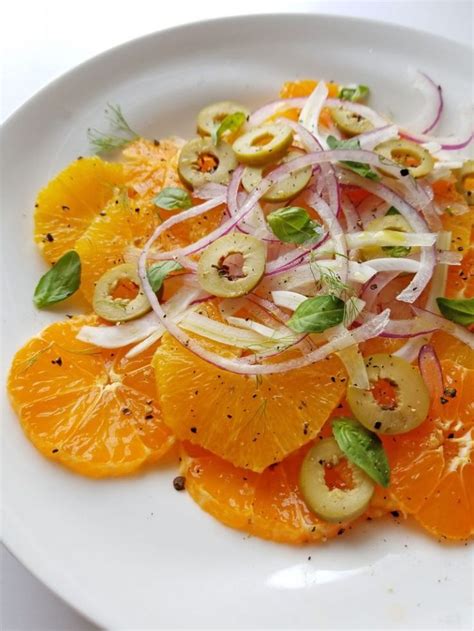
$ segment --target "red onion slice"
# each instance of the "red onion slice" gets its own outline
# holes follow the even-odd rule
[[[380,272],[378,273],[366,283],[361,292],[360,298],[366,302],[366,311],[371,311],[379,294],[391,281],[399,275],[399,271],[394,271],[392,272]]]
[[[437,400],[443,395],[444,391],[443,377],[442,372],[441,365],[435,350],[432,345],[426,344],[421,347],[418,357],[418,363],[421,374],[430,394],[431,400]]]
[[[404,130],[400,130],[400,136],[408,140],[421,144],[429,142],[434,142],[440,145],[443,150],[450,151],[455,151],[460,150],[468,146],[474,138],[474,134],[470,132],[463,137],[437,137],[420,134],[413,134]]]
[[[386,125],[358,135],[356,138],[359,142],[361,149],[372,150],[380,143],[399,137],[398,126],[394,125]]]
[[[354,173],[347,172],[346,177],[347,180],[365,189],[378,196],[385,201],[396,208],[416,232],[430,232],[426,223],[419,215],[415,208],[409,204],[401,197],[384,184],[361,177]],[[401,301],[412,303],[419,297],[429,282],[432,276],[436,260],[434,246],[421,248],[420,262],[420,266],[417,272],[409,284],[400,294],[396,299]]]
[[[467,329],[461,326],[427,310],[412,306],[412,308],[416,315],[421,317],[431,323],[435,327],[445,331],[467,345],[472,349],[474,349],[474,334]]]
[[[373,124],[375,128],[378,128],[387,126],[387,120],[380,115],[368,106],[358,103],[337,99],[326,99],[326,105],[330,107],[341,107],[347,110],[355,113],[367,119]]]
[[[248,122],[250,126],[255,126],[259,125],[272,116],[279,112],[294,108],[299,109],[303,108],[307,100],[307,97],[282,99],[266,104],[252,113],[249,118]]]

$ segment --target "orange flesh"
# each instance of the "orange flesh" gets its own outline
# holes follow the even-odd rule
[[[381,408],[391,410],[397,408],[397,386],[387,379],[378,379],[372,386],[371,391],[375,400]]]

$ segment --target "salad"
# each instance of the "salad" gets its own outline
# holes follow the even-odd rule
[[[231,100],[206,105],[196,116],[196,138],[144,138],[129,125],[119,106],[106,106],[110,131],[87,130],[94,156],[77,158],[39,192],[34,209],[35,240],[50,268],[38,282],[32,301],[40,309],[82,305],[82,315],[64,314],[24,345],[14,357],[8,383],[10,398],[26,435],[44,456],[86,477],[120,476],[153,466],[161,476],[159,461],[170,454],[180,465],[172,484],[224,524],[276,542],[326,541],[374,518],[412,519],[438,539],[465,540],[474,535],[474,248],[474,161],[468,158],[472,130],[445,139],[434,134],[443,112],[443,89],[420,71],[413,86],[421,91],[425,102],[414,122],[403,127],[369,106],[369,87],[308,80],[285,83],[278,98],[254,111]]]

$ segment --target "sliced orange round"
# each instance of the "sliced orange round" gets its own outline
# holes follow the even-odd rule
[[[57,175],[40,191],[36,200],[34,217],[35,225],[34,239],[48,262],[54,263],[67,251],[73,249],[75,242],[112,197],[115,188],[124,185],[123,170],[121,165],[106,162],[97,157],[79,158]]]
[[[383,438],[384,445],[388,453],[392,471],[390,491],[397,502],[406,513],[413,514],[416,519],[427,531],[436,536],[454,540],[466,539],[474,535],[474,399],[474,371],[445,358],[442,362],[445,390],[443,396],[433,401],[428,419],[418,428],[412,432]]]
[[[164,421],[178,438],[196,443],[236,465],[259,472],[273,463],[279,462],[288,454],[314,438],[342,397],[346,387],[346,376],[339,359],[333,357],[308,367],[281,374],[258,377],[240,375],[222,370],[197,357],[168,335],[165,335],[153,359]]]
[[[150,140],[139,138],[126,146],[122,153],[125,179],[131,190],[131,197],[137,197],[140,201],[149,200],[155,196],[165,187],[183,187],[177,171],[179,152],[184,142],[176,138],[167,138],[159,140]]]
[[[154,348],[132,359],[125,358],[126,349],[112,351],[98,348],[75,339],[79,329],[86,324],[98,324],[96,316],[81,316],[67,321],[54,323],[24,345],[14,357],[8,381],[8,391],[25,433],[42,454],[84,475],[97,477],[123,475],[135,470],[147,462],[155,461],[168,451],[174,440],[168,428],[164,425],[156,399],[154,377],[150,362]]]
[[[300,492],[298,482],[301,463],[309,447],[304,447],[282,461],[271,466],[260,473],[237,467],[217,456],[186,441],[181,447],[181,470],[186,479],[186,488],[193,499],[201,508],[226,525],[265,539],[286,543],[301,543],[323,541],[344,533],[347,529],[352,527],[350,522],[330,523],[321,520],[308,509]],[[386,514],[388,505],[383,499],[384,493],[377,492],[368,510],[358,521],[375,518]]]
[[[75,248],[81,259],[82,268],[80,289],[88,301],[92,302],[95,285],[99,278],[110,268],[124,262],[127,256],[138,258],[138,254],[148,238],[159,223],[159,218],[155,208],[148,204],[135,205],[125,193],[121,193],[109,202],[80,238],[76,241]]]

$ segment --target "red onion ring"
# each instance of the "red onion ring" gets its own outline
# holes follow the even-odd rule
[[[270,117],[280,111],[284,111],[290,109],[302,109],[307,101],[307,97],[295,97],[297,98],[282,99],[269,103],[254,111],[250,116],[248,121],[249,125],[256,126],[262,123]]]
[[[347,172],[346,177],[347,180],[365,189],[378,196],[385,201],[396,208],[416,232],[428,232],[429,230],[425,220],[420,216],[415,208],[409,204],[401,197],[384,184],[364,178],[354,173]],[[434,247],[421,247],[420,264],[419,269],[407,287],[398,295],[397,300],[412,303],[419,297],[429,282],[432,276],[436,260]]]
[[[440,362],[435,350],[430,344],[426,344],[421,347],[418,357],[418,364],[421,374],[430,394],[431,400],[437,400],[443,395],[444,391],[443,375]]]

